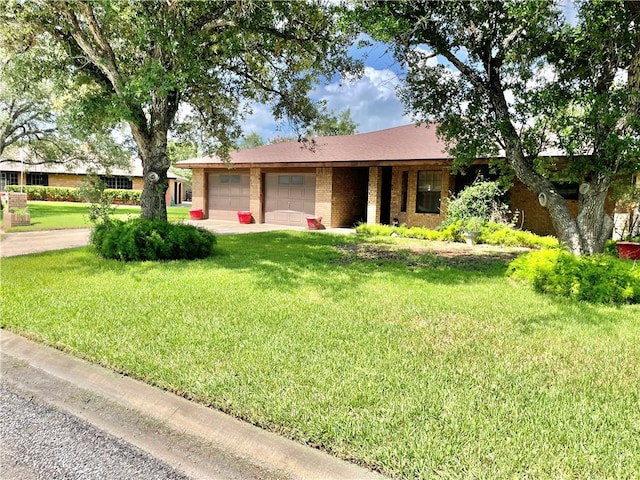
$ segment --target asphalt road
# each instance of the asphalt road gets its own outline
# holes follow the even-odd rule
[[[180,480],[189,478],[128,443],[94,427],[87,422],[39,401],[4,381],[0,388],[0,470],[2,478],[17,480],[46,479],[83,479],[162,480],[166,479]]]

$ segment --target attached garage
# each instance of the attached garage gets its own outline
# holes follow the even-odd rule
[[[266,173],[265,178],[265,223],[298,226],[306,226],[306,217],[315,215],[315,201],[316,179],[315,173]]]
[[[208,178],[209,186],[209,194],[208,198],[209,212],[209,218],[225,220],[232,220],[237,219],[237,211],[249,211],[250,199],[250,177],[248,173],[210,173]]]

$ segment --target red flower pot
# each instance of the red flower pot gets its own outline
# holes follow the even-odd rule
[[[617,242],[616,244],[618,252],[619,257],[626,259],[640,260],[640,243],[636,242]]]

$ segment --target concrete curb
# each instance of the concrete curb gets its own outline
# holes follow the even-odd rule
[[[215,475],[210,465],[219,465],[219,459],[201,458],[209,454],[224,458],[238,471],[252,472],[247,478],[332,479],[382,479],[379,475],[321,452],[270,433],[214,410],[124,376],[86,362],[0,329],[0,348],[3,355],[13,360],[14,375],[6,375],[12,382],[21,382],[20,366],[37,370],[39,375],[45,374],[52,383],[44,387],[47,382],[24,380],[21,387],[46,402],[48,396],[54,397],[52,403],[58,407],[95,424],[99,423],[98,427],[126,440],[194,478],[232,478],[220,467]],[[159,438],[149,438],[153,433],[128,432],[127,426],[109,421],[109,414],[91,412],[91,405],[114,405],[132,415],[144,417],[141,422],[160,424],[162,428],[154,427],[153,432],[168,431],[166,438],[189,436],[200,453],[195,454],[192,447],[185,448],[193,459],[182,456]],[[10,368],[3,365],[3,379]],[[62,394],[65,388],[74,390],[66,395]]]

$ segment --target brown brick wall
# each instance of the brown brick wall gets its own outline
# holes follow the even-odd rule
[[[261,168],[250,168],[250,206],[249,208],[256,223],[264,223],[264,180]]]
[[[207,183],[208,173],[203,169],[193,169],[192,180],[192,209],[202,209],[203,211],[204,218],[208,218],[208,200]]]
[[[365,220],[367,205],[368,168],[340,168],[338,169],[333,169],[334,173],[333,178],[333,191],[331,203],[332,220],[331,227],[350,227],[359,222]]]
[[[380,167],[370,167],[369,169],[368,192],[367,201],[366,222],[370,224],[380,223],[381,200],[380,195],[382,184],[382,172]]]
[[[324,225],[334,227],[335,222],[333,216],[332,206],[333,184],[332,180],[334,169],[330,167],[326,168],[316,168],[315,211],[315,216],[322,217],[322,222]]]
[[[416,226],[432,228],[438,227],[444,219],[446,210],[445,206],[448,195],[451,188],[450,184],[453,180],[448,168],[429,168],[426,166],[413,166],[409,167],[394,167],[392,173],[391,214],[391,218],[397,218],[401,224],[404,223],[410,226]],[[443,173],[441,199],[441,214],[416,213],[416,199],[418,170],[441,170]],[[408,174],[407,211],[401,213],[402,179],[402,172],[407,170]]]
[[[68,174],[49,174],[48,178],[49,182],[49,186],[55,187],[59,187],[72,188],[80,187],[85,177],[80,175]]]
[[[518,215],[517,227],[530,231],[539,235],[556,235],[556,233],[547,210],[540,205],[536,194],[526,188],[519,180],[515,180],[513,185],[509,192],[511,210]],[[567,200],[567,205],[572,216],[576,217],[578,209],[578,200]],[[605,204],[605,209],[608,214],[613,215],[615,203],[610,197]]]

